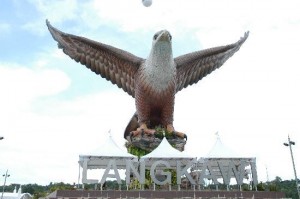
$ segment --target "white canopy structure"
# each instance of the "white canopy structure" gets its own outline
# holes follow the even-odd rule
[[[196,158],[194,158],[188,155],[184,152],[181,152],[171,146],[165,137],[164,137],[159,146],[150,153],[140,158],[140,161],[145,161],[145,166],[149,168],[155,161],[162,160],[167,160],[170,164],[171,168],[176,168],[177,162],[178,160],[181,164],[182,165],[186,165],[191,161],[196,161]]]
[[[108,166],[107,165],[110,160],[115,160],[117,165],[121,168],[125,168],[126,166],[126,160],[130,160],[135,162],[139,162],[137,156],[130,154],[124,150],[121,149],[115,142],[112,138],[110,134],[100,145],[102,147],[100,147],[95,150],[84,155],[79,155],[79,163],[81,167],[84,167],[84,163],[86,160],[87,164],[87,169],[104,169]]]
[[[14,190],[11,194],[11,192],[5,192],[1,193],[3,194],[3,199],[31,199],[33,198],[31,194],[27,193],[22,193],[22,189],[20,185],[20,189],[19,187],[18,192],[16,186]]]
[[[210,151],[207,155],[206,158],[239,158],[242,156],[240,156],[235,152],[223,144],[221,140],[219,135],[217,134],[216,133],[217,137],[216,141],[214,145]]]
[[[79,165],[83,168],[82,173],[82,183],[98,183],[98,179],[87,179],[87,169],[105,169],[104,173],[101,180],[101,189],[104,182],[107,177],[115,177],[120,185],[121,181],[118,169],[122,169],[126,169],[126,165],[127,160],[131,161],[133,165],[134,164],[138,165],[138,158],[133,155],[128,153],[120,148],[114,141],[110,134],[109,137],[103,141],[99,148],[87,154],[83,155],[79,155]],[[110,170],[114,170],[114,175],[109,174]],[[81,179],[79,175],[78,180]],[[80,171],[80,166],[78,170]]]
[[[224,184],[229,184],[231,178],[235,178],[238,184],[242,184],[244,179],[253,180],[254,184],[257,184],[256,157],[244,157],[236,153],[222,143],[220,138],[217,133],[217,138],[215,144],[210,151],[206,157],[202,157],[198,159],[196,168],[200,173],[210,175],[210,173],[213,173],[214,177],[218,179],[222,177]]]

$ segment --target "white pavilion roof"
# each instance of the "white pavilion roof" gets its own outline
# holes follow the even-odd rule
[[[223,144],[221,140],[219,135],[217,133],[217,138],[215,143],[211,150],[210,151],[205,158],[241,158],[241,156],[236,153],[236,152],[232,150],[228,147]]]
[[[186,165],[189,161],[196,160],[196,158],[190,156],[183,151],[183,152],[180,151],[171,146],[165,137],[164,137],[159,146],[150,153],[146,155],[141,157],[141,160],[144,160],[146,163],[146,167],[152,165],[154,161],[161,160],[166,160],[170,163],[171,167],[176,167],[176,161],[181,161],[182,165]]]
[[[136,162],[138,161],[138,160],[137,156],[135,156],[122,149],[116,144],[111,135],[110,135],[104,139],[98,148],[88,153],[83,155],[79,155],[79,163],[82,167],[83,165],[83,161],[87,159],[88,161],[88,169],[106,168],[107,164],[109,160],[114,159],[117,163],[119,165],[125,165],[125,161],[128,160],[132,160]]]
[[[32,198],[31,194],[27,193],[22,193],[22,188],[20,187],[17,192],[16,186],[13,192],[3,192],[3,199],[32,199]]]
[[[221,177],[220,168],[219,170],[218,162],[222,162],[224,169],[227,170],[230,162],[234,162],[235,165],[240,165],[241,161],[245,161],[246,166],[250,166],[250,162],[254,162],[257,160],[253,157],[244,157],[240,155],[222,143],[222,142],[218,133],[216,133],[217,137],[216,141],[214,145],[208,154],[204,157],[200,157],[197,162],[197,165],[200,169],[205,162],[209,162],[217,177]],[[232,173],[231,178],[235,175]]]

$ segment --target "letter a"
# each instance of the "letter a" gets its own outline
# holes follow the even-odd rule
[[[100,182],[100,184],[104,184],[104,182],[105,182],[107,178],[115,178],[117,180],[118,184],[121,184],[121,181],[120,176],[117,169],[116,165],[115,160],[110,160],[108,164],[104,173]],[[112,168],[114,170],[114,174],[109,174],[109,172]]]

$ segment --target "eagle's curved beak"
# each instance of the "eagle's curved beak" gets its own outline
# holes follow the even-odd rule
[[[163,30],[161,34],[159,36],[158,41],[170,41],[171,39],[169,38],[171,38],[170,34],[167,30]]]

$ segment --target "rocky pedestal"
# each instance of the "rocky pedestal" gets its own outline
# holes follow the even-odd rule
[[[134,147],[141,149],[149,153],[155,149],[161,142],[164,136],[162,135],[152,135],[150,136],[145,134],[143,135],[139,135],[135,137],[127,137],[126,147],[128,148],[133,146]],[[178,137],[174,135],[168,135],[170,136],[166,136],[166,138],[170,144],[171,145],[176,149],[180,151],[184,151],[184,147],[186,143],[186,140],[182,138]]]

